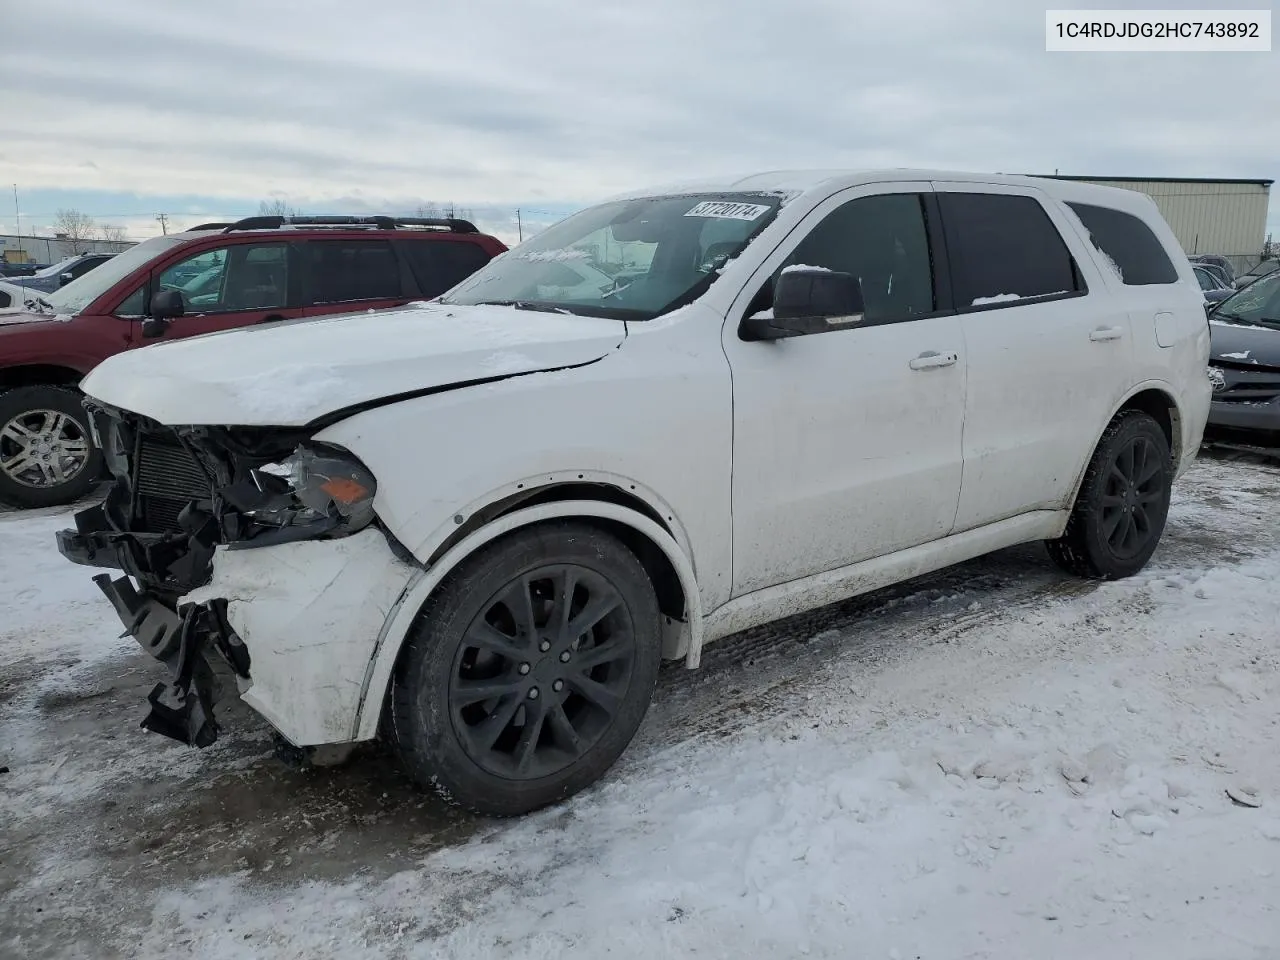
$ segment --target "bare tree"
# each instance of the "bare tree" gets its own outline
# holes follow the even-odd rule
[[[264,200],[260,202],[259,209],[259,215],[268,216],[279,216],[288,218],[298,216],[299,211],[280,198],[276,198],[270,201]]]
[[[54,234],[70,243],[73,254],[79,254],[92,242],[97,227],[93,218],[75,209],[58,209],[54,221]]]
[[[101,239],[107,242],[114,243],[126,242],[126,232],[125,228],[119,226],[103,224],[100,228]]]

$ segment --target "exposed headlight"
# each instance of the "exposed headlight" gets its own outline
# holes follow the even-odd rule
[[[299,538],[313,536],[343,536],[358,532],[374,520],[373,502],[376,491],[376,483],[371,473],[353,455],[335,448],[313,448],[300,445],[292,455],[278,462],[264,465],[252,471],[252,479],[262,496],[252,503],[242,505],[242,511],[260,525],[290,529]],[[274,542],[279,542],[278,537],[269,537]]]
[[[1207,369],[1207,375],[1212,385],[1213,392],[1217,393],[1226,389],[1226,379],[1223,370],[1216,366],[1210,365]]]

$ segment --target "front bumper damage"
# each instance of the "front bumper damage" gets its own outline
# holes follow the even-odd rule
[[[123,576],[101,573],[92,578],[120,616],[125,633],[167,668],[168,678],[151,690],[144,728],[198,748],[213,744],[221,732],[214,711],[229,671],[238,692],[296,746],[349,740],[360,705],[365,667],[386,615],[415,568],[395,556],[389,540],[377,528],[331,539],[307,539],[295,529],[262,525],[258,508],[279,502],[280,491],[261,491],[250,484],[252,471],[289,453],[298,435],[278,432],[257,445],[214,428],[191,428],[181,432],[89,403],[91,426],[115,480],[102,503],[76,513],[74,528],[56,533],[61,555],[78,564],[121,571]],[[354,677],[355,695],[344,694],[342,709],[309,701],[295,707],[289,700],[307,696],[307,685],[334,688],[326,668]],[[335,637],[350,644],[343,654],[311,664],[316,644],[333,643]],[[330,516],[315,526],[331,531],[342,519]],[[250,656],[249,629],[264,652]],[[148,444],[164,446],[148,460]],[[354,597],[332,589],[345,584]],[[165,474],[148,473],[148,463]]]
[[[141,727],[197,747],[207,747],[217,739],[219,732],[213,709],[217,693],[214,666],[208,658],[216,652],[239,677],[249,681],[251,661],[247,647],[228,623],[226,598],[218,598],[198,604],[188,603],[175,606],[146,590],[138,593],[129,577],[114,579],[107,573],[92,578],[117,611],[127,631],[145,651],[166,665],[172,680],[157,685],[147,697],[151,708]]]

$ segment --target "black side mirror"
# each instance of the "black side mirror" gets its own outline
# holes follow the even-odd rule
[[[143,338],[155,338],[163,335],[168,329],[172,320],[185,314],[185,304],[181,291],[169,289],[160,291],[152,296],[150,306],[151,317],[144,322],[142,332]]]
[[[59,277],[59,285],[64,286],[73,281],[75,278],[71,272],[62,272]]]
[[[838,330],[863,322],[865,309],[860,284],[851,274],[814,267],[794,266],[784,269],[775,284],[772,310],[745,318],[740,325],[739,336],[748,341],[771,340]]]

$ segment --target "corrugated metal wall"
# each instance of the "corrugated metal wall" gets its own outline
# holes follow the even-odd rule
[[[1239,272],[1258,262],[1265,242],[1265,231],[1269,200],[1269,188],[1263,184],[1244,182],[1224,182],[1117,180],[1088,179],[1090,183],[1139,191],[1152,197],[1187,253],[1214,253],[1230,257]]]
[[[131,241],[119,242],[99,240],[89,240],[76,243],[54,238],[8,235],[0,235],[0,253],[11,250],[24,250],[31,261],[49,264],[55,263],[74,255],[78,252],[111,253],[119,253],[135,244]]]

